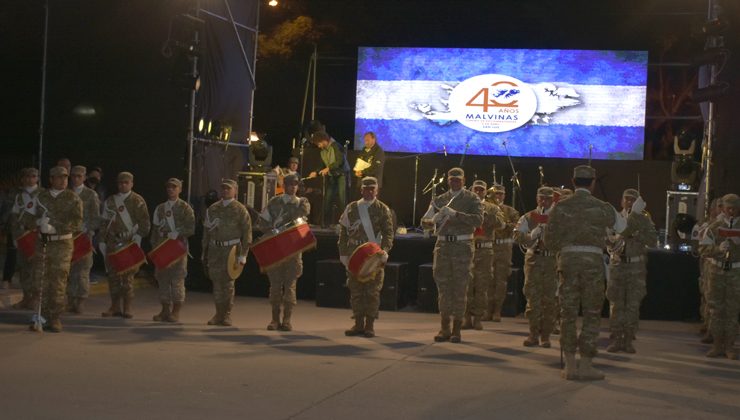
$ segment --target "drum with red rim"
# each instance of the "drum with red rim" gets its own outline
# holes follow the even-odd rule
[[[360,282],[366,282],[372,280],[379,270],[383,269],[385,261],[383,257],[384,253],[378,244],[373,242],[366,242],[355,249],[351,255],[346,269]]]
[[[169,267],[176,262],[187,255],[187,249],[185,243],[182,241],[174,239],[166,239],[151,251],[147,255],[149,259],[157,269],[163,270]]]
[[[132,242],[114,252],[108,253],[107,256],[110,267],[115,274],[120,275],[129,272],[138,270],[139,267],[146,262],[146,257],[143,251],[137,243]]]
[[[276,266],[297,254],[316,247],[316,239],[307,223],[301,222],[289,227],[273,235],[267,235],[251,246],[250,249],[260,266],[261,272],[265,272],[271,268]]]
[[[74,237],[73,246],[73,252],[71,262],[74,263],[87,256],[91,254],[93,250],[93,246],[89,236],[85,233],[81,233]]]
[[[33,257],[35,253],[35,247],[38,237],[38,232],[35,230],[24,232],[17,240],[17,248],[23,255],[27,260]]]

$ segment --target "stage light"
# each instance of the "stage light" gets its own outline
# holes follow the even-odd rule
[[[96,115],[96,111],[94,107],[93,106],[80,104],[76,106],[73,110],[74,113],[79,116],[86,117],[92,117]]]
[[[716,100],[717,99],[727,94],[729,90],[730,85],[726,82],[717,82],[719,83],[702,88],[698,88],[694,89],[690,96],[690,97],[694,103],[698,103]]]
[[[202,133],[205,127],[205,120],[202,118],[201,118],[198,123],[198,132],[200,132]]]
[[[252,132],[250,133],[249,142],[251,143],[258,142],[260,139],[257,133],[256,132]]]
[[[274,7],[278,5],[278,1],[276,0],[270,0],[268,3],[269,6]]]

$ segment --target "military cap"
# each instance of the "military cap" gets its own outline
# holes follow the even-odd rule
[[[283,179],[283,183],[285,184],[289,184],[296,185],[300,183],[300,179],[299,179],[298,175],[294,174],[288,174],[290,175],[286,175]]]
[[[722,197],[722,202],[724,207],[727,207],[740,208],[740,197],[736,194],[727,194]]]
[[[223,178],[220,185],[223,186],[228,186],[228,187],[236,190],[237,188],[238,190],[238,186],[237,182],[231,179]]]
[[[362,178],[361,183],[362,188],[369,187],[377,187],[378,183],[377,178],[368,176],[369,177],[366,177]]]
[[[76,165],[71,168],[71,174],[84,175],[82,176],[86,175],[87,168],[84,166],[80,165]]]
[[[21,171],[21,175],[22,177],[33,176],[38,176],[38,169],[30,167],[26,167],[28,168],[23,168]]]
[[[125,172],[120,172],[117,176],[117,182],[126,181],[133,181],[134,177],[132,173],[124,171]]]
[[[541,187],[537,190],[537,194],[538,196],[549,197],[553,197],[554,193],[554,192],[553,188],[549,187]]]
[[[65,177],[69,175],[69,174],[66,168],[62,166],[56,166],[52,168],[51,168],[49,174],[50,172],[50,176],[54,177],[55,176],[63,176]]]
[[[505,188],[503,185],[496,183],[494,183],[491,188],[491,191],[492,189],[494,193],[505,193]]]
[[[596,177],[596,173],[595,169],[587,165],[580,165],[574,168],[573,177],[576,178],[583,178],[592,179]]]
[[[174,178],[170,178],[166,181],[165,186],[169,185],[173,185],[177,187],[182,187],[182,181],[178,179],[173,177]]]
[[[472,185],[471,189],[476,187],[480,187],[484,189],[485,191],[487,188],[487,184],[485,181],[481,180],[475,180]]]
[[[465,175],[463,169],[456,167],[449,169],[447,173],[448,178],[456,178],[463,179]]]
[[[299,159],[296,157],[290,157],[288,162],[291,163],[298,163],[296,164],[300,163]]]
[[[630,197],[636,199],[640,196],[640,194],[638,190],[631,188],[629,188],[623,191],[623,197]]]

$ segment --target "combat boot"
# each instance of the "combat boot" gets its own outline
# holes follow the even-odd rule
[[[207,322],[207,325],[216,325],[220,324],[221,321],[223,316],[222,311],[222,306],[218,303],[215,304],[216,312],[212,318]]]
[[[354,326],[347,330],[345,330],[345,336],[356,336],[364,334],[364,317],[360,315],[354,315],[355,322]]]
[[[618,352],[624,349],[622,339],[623,341],[623,334],[619,333],[613,333],[612,336],[611,341],[607,348],[607,352],[613,353]]]
[[[222,318],[220,324],[220,325],[225,326],[232,326],[232,320],[230,316],[232,307],[232,303],[228,302],[222,306]]]
[[[530,332],[528,337],[524,340],[523,345],[526,347],[532,347],[539,346],[539,335],[538,331],[534,328],[530,327]]]
[[[461,341],[461,332],[462,320],[458,319],[454,319],[453,322],[451,335],[449,339],[450,342],[455,343],[460,343]]]
[[[59,319],[58,317],[55,317],[51,318],[47,325],[47,329],[51,332],[58,333],[62,332],[62,324]]]
[[[481,317],[479,316],[474,316],[473,319],[473,329],[476,330],[482,330],[483,328],[481,321]]]
[[[462,324],[461,328],[467,330],[471,329],[473,328],[472,317],[470,314],[465,314],[464,318],[464,322]]]
[[[604,373],[596,369],[592,365],[592,357],[585,357],[581,356],[578,368],[578,379],[583,380],[601,380],[605,378]]]
[[[162,301],[161,303],[162,307],[161,312],[153,316],[153,321],[161,322],[166,321],[170,314],[170,304],[166,302]]]
[[[101,314],[102,317],[106,317],[121,316],[122,314],[120,304],[120,298],[116,296],[116,297],[112,299],[111,305],[108,310],[107,310]]]
[[[501,322],[502,319],[500,310],[498,309],[493,313],[492,317],[492,321],[495,322]]]
[[[29,299],[26,293],[24,293],[22,299],[18,302],[12,305],[12,308],[17,310],[28,309],[29,309],[28,305],[29,301]]]
[[[122,317],[126,319],[130,319],[134,317],[131,311],[131,306],[133,298],[133,296],[129,294],[126,295],[124,295],[123,300],[123,310],[121,316]]]
[[[706,353],[706,357],[714,358],[715,357],[720,357],[725,355],[725,351],[724,344],[722,337],[713,335],[714,339],[712,344],[712,348]]]
[[[283,320],[281,324],[279,325],[278,329],[281,331],[291,331],[292,329],[291,321],[292,311],[292,306],[287,304],[284,308],[283,315]]]
[[[451,336],[450,325],[450,316],[442,316],[441,323],[441,329],[438,333],[434,338],[434,342],[444,342],[449,340]]]
[[[634,335],[632,331],[626,331],[624,336],[623,338],[623,342],[622,349],[627,353],[632,354],[636,353],[636,350],[632,344]]]
[[[550,336],[551,335],[547,334],[543,333],[541,336],[541,347],[545,348],[549,348],[551,347]]]
[[[492,316],[493,310],[492,308],[488,308],[484,313],[482,317],[482,321],[492,321]]]
[[[561,373],[561,378],[568,380],[573,380],[578,379],[576,366],[576,362],[575,353],[564,353],[564,359],[565,365]]]
[[[172,310],[168,317],[166,319],[167,323],[168,322],[174,323],[179,322],[179,314],[182,307],[182,303],[173,303]]]
[[[65,307],[65,311],[71,313],[76,313],[76,298],[70,295],[67,295],[67,303]]]
[[[370,338],[375,337],[374,326],[374,322],[375,318],[373,317],[366,317],[365,322],[364,331],[364,335],[366,338]]]
[[[73,313],[78,315],[83,313],[84,309],[84,303],[86,299],[86,298],[81,297],[77,297],[75,301],[75,305]]]
[[[272,305],[272,318],[270,323],[268,324],[267,329],[268,330],[272,331],[277,330],[280,326],[280,305]]]
[[[713,337],[710,332],[707,332],[704,336],[700,341],[701,343],[706,344],[712,344],[714,341]]]
[[[732,360],[736,360],[738,359],[738,355],[737,351],[734,347],[734,342],[735,340],[734,335],[732,337],[728,337],[725,344],[725,354],[727,358],[728,359]]]

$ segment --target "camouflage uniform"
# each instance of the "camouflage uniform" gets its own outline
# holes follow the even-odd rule
[[[646,293],[646,265],[647,261],[646,248],[655,246],[657,233],[649,216],[644,212],[633,212],[629,214],[623,210],[622,215],[627,221],[627,228],[613,240],[608,240],[608,248],[610,253],[609,274],[607,282],[606,296],[610,303],[610,328],[613,342],[607,350],[612,352],[622,350],[631,353],[635,352],[632,343],[639,319],[640,304]],[[631,190],[630,194],[637,194],[637,190]]]
[[[100,233],[107,264],[109,289],[111,300],[111,306],[109,310],[103,313],[103,316],[122,316],[128,318],[132,317],[130,310],[134,295],[133,280],[140,267],[135,266],[128,270],[120,273],[116,273],[112,271],[107,261],[110,255],[134,242],[140,246],[142,237],[148,235],[150,230],[150,217],[145,200],[137,193],[131,191],[126,194],[118,193],[108,197],[104,203]],[[121,311],[121,301],[123,301],[123,311]],[[131,175],[126,173],[125,177]]]
[[[738,330],[738,317],[740,310],[740,216],[730,217],[726,215],[709,225],[700,242],[700,252],[708,261],[708,278],[709,284],[708,303],[710,315],[709,330],[714,340],[712,349],[706,354],[710,357],[716,357],[724,355],[730,359],[737,359],[738,355],[734,348],[734,344]],[[723,203],[725,207],[740,208],[740,198],[734,194],[728,194],[723,197]]]
[[[81,231],[83,218],[82,201],[74,192],[67,189],[62,191],[50,190],[42,191],[36,198],[38,209],[36,216],[39,223],[43,222],[44,218],[48,218],[48,224],[55,230],[50,234],[39,233],[39,239],[36,244],[36,250],[33,260],[35,282],[42,289],[42,298],[41,315],[47,319],[52,330],[56,332],[61,331],[61,324],[58,319],[64,309],[66,284],[70,271],[70,265],[73,249],[73,239],[74,233]],[[51,172],[52,176],[67,176],[66,168],[54,167]]]
[[[227,270],[228,256],[232,247],[237,246],[236,255],[247,258],[248,247],[252,240],[252,232],[251,219],[247,210],[241,203],[234,199],[229,201],[221,200],[209,206],[204,223],[203,250],[203,261],[207,261],[207,269],[208,275],[213,284],[214,301],[216,309],[216,314],[208,323],[212,325],[231,325],[230,314],[233,307],[234,285],[235,280],[231,279]],[[237,183],[230,181],[235,189]]]
[[[92,252],[71,264],[70,275],[66,293],[71,311],[80,314],[82,302],[87,298],[89,293],[90,271],[93,265],[93,255]],[[81,200],[83,205],[83,217],[82,234],[88,235],[91,240],[100,223],[100,202],[97,193],[93,190],[83,185],[78,188],[72,188],[72,191],[76,193]]]
[[[340,230],[338,244],[340,258],[345,263],[359,245],[372,241],[378,243],[381,249],[388,253],[393,245],[394,235],[391,211],[387,205],[376,198],[369,202],[363,199],[351,203],[347,205],[340,219]],[[347,284],[350,291],[350,300],[355,326],[346,332],[347,335],[357,335],[362,331],[372,331],[373,322],[377,318],[380,301],[380,292],[383,286],[384,270],[380,269],[372,280],[361,282],[347,270]],[[369,225],[365,226],[362,221],[361,212],[364,212],[363,207],[367,210]],[[368,185],[367,182],[374,182],[375,187],[378,183],[373,177],[366,177],[360,182],[364,185]],[[369,238],[370,234],[375,238]]]
[[[553,334],[560,334],[560,325],[561,321],[560,316],[560,298],[558,293],[556,289],[555,310],[555,317],[553,327]],[[573,190],[566,188],[557,188],[554,195],[553,206],[557,204],[558,202],[566,199],[573,195]]]
[[[586,188],[577,188],[573,196],[559,202],[550,212],[548,225],[545,230],[544,243],[551,250],[557,253],[557,268],[559,276],[559,292],[561,308],[561,331],[560,342],[565,355],[566,366],[562,374],[565,379],[603,379],[604,375],[591,367],[592,359],[597,353],[597,342],[600,324],[600,316],[604,298],[605,271],[602,258],[607,228],[611,228],[620,233],[624,228],[620,217],[611,205],[595,198]],[[595,179],[595,170],[587,166],[577,166],[574,171],[574,179]],[[577,333],[576,323],[580,306],[583,312],[583,321],[580,334]],[[578,348],[581,356],[580,364],[576,373],[575,353]]]
[[[465,313],[465,322],[462,329],[470,328],[481,329],[480,321],[487,307],[487,295],[488,289],[493,280],[493,268],[495,229],[501,228],[504,224],[503,214],[498,205],[483,200],[483,224],[475,230],[474,235],[475,250],[473,260],[473,277],[467,288],[467,303]],[[485,189],[486,185],[483,181],[475,181],[474,186],[478,183]],[[471,322],[470,316],[475,318],[475,322]]]
[[[552,332],[554,324],[557,281],[555,254],[542,243],[541,233],[547,225],[549,209],[538,208],[522,215],[514,231],[514,240],[527,249],[524,262],[525,281],[523,291],[527,301],[525,313],[529,323],[530,335],[524,343],[525,346],[537,346],[541,337],[543,347],[550,347],[549,337]],[[547,187],[538,189],[538,194],[542,193],[552,195],[552,190]]]
[[[457,343],[461,340],[460,332],[466,306],[467,287],[473,277],[472,270],[474,249],[473,232],[483,223],[483,205],[477,195],[463,188],[456,192],[448,191],[434,198],[424,218],[437,218],[437,241],[434,249],[433,268],[433,276],[437,286],[442,328],[434,340],[439,341],[451,340]],[[459,168],[453,168],[448,171],[448,178],[464,178],[464,171]],[[454,213],[445,215],[443,208],[453,209]],[[453,327],[451,333],[449,328],[452,317]]]
[[[290,322],[293,308],[297,303],[296,292],[297,279],[302,275],[303,269],[302,253],[298,253],[267,270],[267,274],[270,282],[269,300],[272,307],[272,323],[267,328],[271,330],[278,329],[284,330],[293,329]],[[310,204],[307,198],[283,194],[270,199],[260,215],[260,222],[265,230],[277,228],[297,219],[302,218],[307,219],[310,212]],[[280,307],[282,303],[284,319],[280,324]],[[290,182],[297,182],[297,177],[290,175]]]
[[[153,214],[153,225],[151,230],[150,241],[153,250],[168,239],[183,241],[187,248],[187,238],[193,235],[195,231],[195,224],[194,211],[188,203],[179,198],[175,200],[169,200],[158,205]],[[186,290],[184,284],[187,273],[188,257],[185,255],[165,268],[155,268],[155,276],[159,289],[159,299],[164,308],[158,320],[177,321],[180,307],[184,303]],[[173,308],[174,316],[170,316],[169,305],[175,305]],[[181,187],[179,180],[171,180],[167,183],[177,181]]]
[[[497,202],[491,193],[485,200],[493,203],[498,204],[504,216],[505,225],[495,231],[493,266],[493,280],[489,285],[487,298],[488,302],[486,320],[500,321],[502,307],[506,297],[508,280],[511,275],[512,254],[513,250],[512,246],[514,242],[512,238],[514,228],[520,216],[519,212],[513,207]],[[490,191],[504,187],[498,186],[494,186]]]
[[[25,233],[36,229],[35,222],[37,210],[35,198],[45,189],[38,187],[31,189],[23,189],[15,196],[10,218],[10,231],[12,236],[15,241]],[[19,249],[17,252],[17,269],[20,273],[20,281],[23,293],[23,300],[13,306],[14,308],[23,309],[30,309],[35,308],[40,290],[33,280],[33,269],[31,259],[26,258]],[[23,171],[28,171],[32,170],[39,173],[34,167]]]

